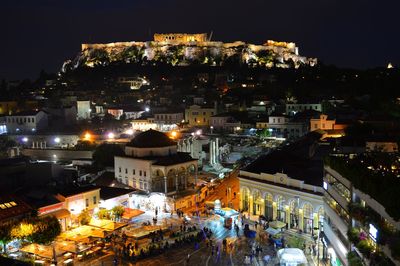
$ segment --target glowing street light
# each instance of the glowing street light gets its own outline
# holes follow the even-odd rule
[[[28,138],[27,137],[23,137],[22,140],[24,143],[28,142]]]
[[[113,132],[109,132],[107,135],[107,138],[110,139],[114,139],[115,138],[115,134]]]
[[[133,129],[128,129],[128,131],[127,129],[125,133],[128,135],[133,135],[134,132]]]
[[[176,131],[172,131],[171,133],[171,137],[174,138],[178,137],[177,136],[177,132]]]
[[[196,136],[197,134],[198,136],[201,135],[202,131],[201,133],[201,130],[197,130],[196,132]]]
[[[92,137],[90,133],[88,132],[86,132],[84,136],[84,139],[88,141],[91,140],[91,136]]]
[[[148,108],[147,106],[145,109],[146,112],[149,112],[150,110],[149,106]]]
[[[60,144],[60,140],[61,141],[59,137],[55,137],[54,140],[54,142],[58,144],[59,142]]]

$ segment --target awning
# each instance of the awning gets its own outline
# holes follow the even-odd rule
[[[57,219],[61,219],[65,218],[70,217],[70,211],[69,211],[66,209],[62,209],[55,211],[41,215],[42,217],[49,216],[53,216],[57,218]]]
[[[268,227],[266,230],[267,233],[273,236],[279,233],[280,233],[280,231],[271,227]]]
[[[280,229],[286,227],[286,223],[279,221],[273,221],[269,223],[269,226],[275,228]]]
[[[125,210],[122,216],[122,218],[126,219],[130,219],[134,217],[138,216],[144,213],[145,212],[137,209],[125,208]]]

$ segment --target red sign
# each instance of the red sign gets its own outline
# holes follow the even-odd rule
[[[51,205],[40,208],[38,211],[39,214],[44,214],[59,210],[64,208],[64,202],[59,202],[61,203],[58,203]]]

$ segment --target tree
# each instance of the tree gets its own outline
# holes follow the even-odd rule
[[[104,144],[99,145],[95,150],[93,154],[93,159],[96,166],[101,167],[113,166],[114,164],[114,157],[117,156],[124,156],[124,152],[120,145],[114,144],[108,144],[104,143]]]
[[[265,128],[260,130],[259,131],[258,129],[257,134],[261,139],[266,138],[271,136],[271,134],[269,130],[270,129]]]
[[[110,219],[110,211],[106,209],[100,209],[97,213],[98,218],[101,219]]]
[[[90,223],[91,217],[89,211],[86,209],[84,209],[78,216],[79,223],[82,225],[86,225]]]
[[[61,226],[57,218],[53,216],[49,216],[36,220],[34,220],[34,226],[35,230],[29,238],[32,242],[40,244],[47,244],[53,241],[61,232]]]
[[[114,216],[116,219],[120,219],[124,213],[125,211],[125,210],[123,206],[116,206],[112,208],[112,212]]]
[[[11,222],[7,222],[9,223],[2,224],[0,227],[0,241],[3,246],[3,253],[6,253],[6,244],[12,240],[11,232],[13,225]]]

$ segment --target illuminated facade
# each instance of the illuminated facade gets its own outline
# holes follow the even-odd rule
[[[155,130],[148,130],[138,135],[129,143],[125,146],[125,156],[116,156],[114,160],[115,172],[115,178],[120,182],[140,190],[152,192],[161,192],[170,195],[176,194],[187,189],[189,183],[194,183],[197,173],[197,160],[192,158],[188,153],[178,152],[176,143],[163,133]]]
[[[312,234],[318,233],[313,228],[318,228],[323,216],[324,211],[323,206],[323,191],[321,187],[307,184],[303,181],[291,178],[285,174],[280,173],[272,174],[262,173],[258,174],[245,171],[240,171],[239,179],[240,181],[240,209],[245,211],[254,216],[264,216],[269,220],[278,220],[287,223],[288,228],[293,228],[301,230],[305,233]]]
[[[207,38],[207,34],[205,33],[194,34],[180,33],[172,33],[160,34],[156,33],[155,35],[154,33],[154,41],[159,42],[179,42],[183,43],[194,42],[204,42],[208,41]]]
[[[210,121],[212,116],[216,114],[216,107],[212,108],[199,106],[197,105],[193,105],[186,109],[185,110],[185,121],[191,126],[206,126],[210,125]]]

